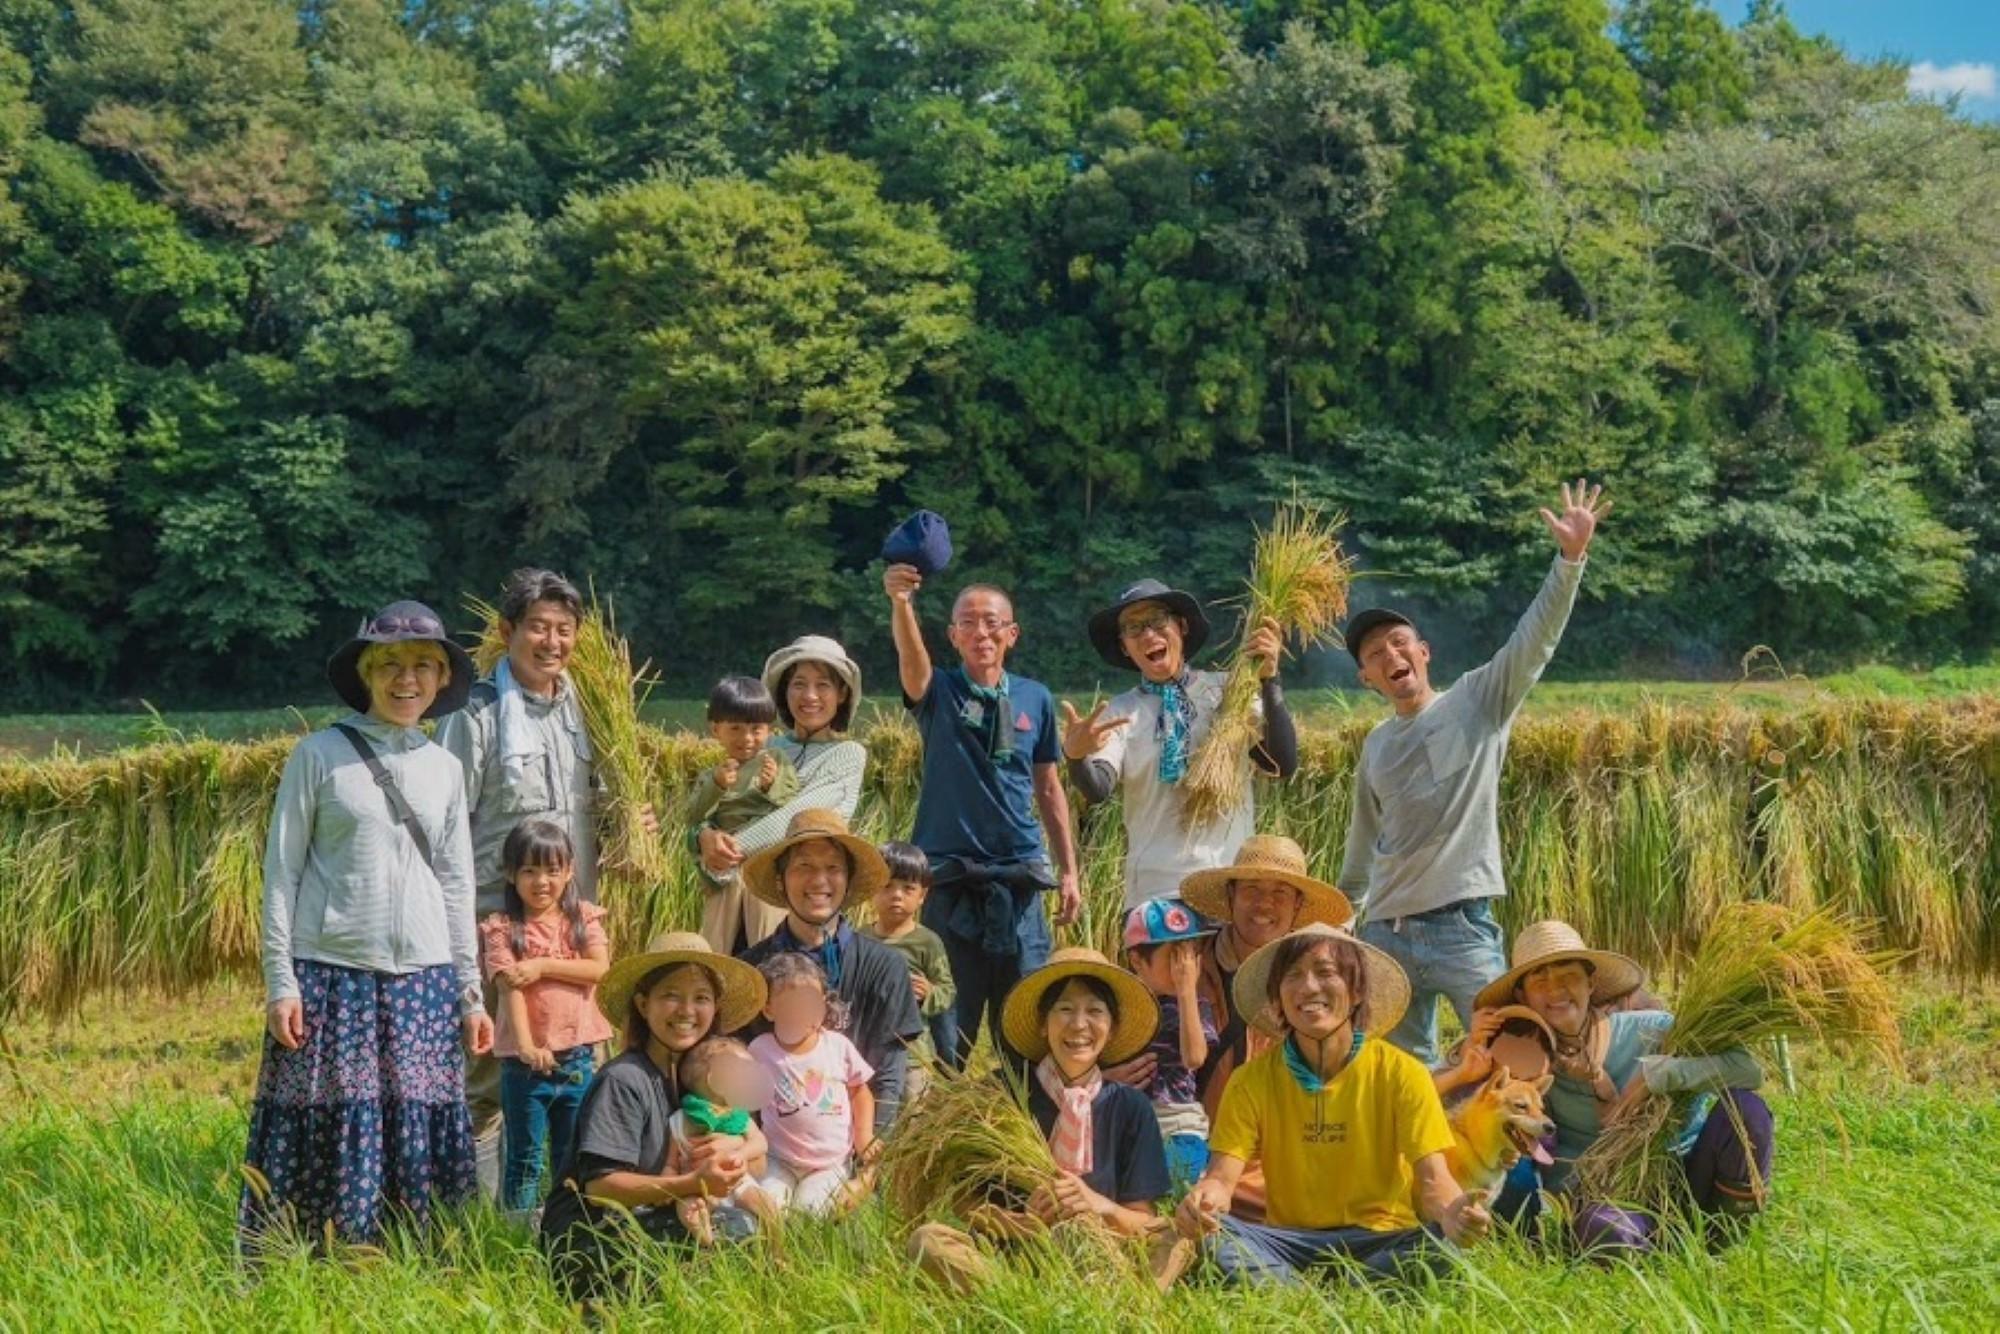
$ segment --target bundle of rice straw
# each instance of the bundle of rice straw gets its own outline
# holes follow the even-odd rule
[[[663,837],[647,832],[640,818],[641,809],[654,799],[650,787],[651,772],[643,746],[639,709],[652,685],[642,669],[633,669],[628,644],[618,635],[610,603],[598,603],[594,590],[565,673],[576,693],[604,794],[598,813],[600,865],[607,879],[630,878],[646,885],[658,885],[671,873]],[[497,609],[479,599],[467,599],[468,610],[481,621],[484,630],[472,656],[481,673],[489,672],[507,652]]]
[[[1284,638],[1310,646],[1329,638],[1346,613],[1352,562],[1343,552],[1336,535],[1345,516],[1330,515],[1296,495],[1279,506],[1270,526],[1258,532],[1251,576],[1247,582],[1241,635],[1229,669],[1217,715],[1181,781],[1183,827],[1198,829],[1226,816],[1243,802],[1248,777],[1244,757],[1261,736],[1254,709],[1260,688],[1257,665],[1247,654],[1248,641],[1264,618],[1275,619]]]
[[[1816,1038],[1841,1048],[1870,1054],[1893,1069],[1901,1069],[1901,1051],[1894,995],[1881,970],[1901,956],[1865,948],[1863,924],[1828,908],[1801,912],[1773,902],[1745,902],[1722,909],[1683,975],[1673,1008],[1674,1023],[1662,1043],[1661,1054],[1682,1057],[1710,1056],[1783,1038]],[[1677,1204],[1675,1171],[1667,1150],[1669,1137],[1685,1123],[1694,1094],[1647,1099],[1640,1108],[1606,1130],[1576,1164],[1580,1196],[1664,1214]]]
[[[911,1221],[955,1215],[962,1219],[980,1203],[1002,1202],[1005,1207],[1021,1208],[1032,1191],[1052,1181],[1058,1172],[1048,1145],[1022,1099],[993,1077],[954,1072],[933,1067],[929,1085],[916,1101],[906,1107],[887,1141],[880,1166],[881,1195],[897,1214]]]

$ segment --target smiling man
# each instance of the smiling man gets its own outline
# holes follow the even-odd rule
[[[1008,672],[1005,660],[1021,637],[1007,593],[989,585],[971,585],[958,592],[948,636],[961,661],[955,668],[934,668],[914,606],[924,576],[911,564],[891,564],[884,575],[903,696],[923,737],[923,764],[912,841],[926,853],[934,880],[921,919],[942,938],[957,989],[958,1050],[939,1057],[960,1067],[986,1021],[998,1032],[1002,1002],[1012,985],[1047,961],[1051,941],[1041,898],[1050,889],[1059,890],[1058,925],[1074,921],[1082,905],[1069,808],[1058,762],[1062,753],[1053,697],[1043,684]]]
[[[1362,937],[1397,960],[1412,982],[1412,1004],[1388,1039],[1428,1064],[1436,1058],[1436,1000],[1446,997],[1469,1028],[1475,994],[1507,968],[1501,935],[1489,901],[1505,894],[1497,824],[1498,785],[1514,716],[1555,652],[1575,599],[1592,535],[1611,502],[1602,500],[1602,486],[1563,485],[1560,512],[1539,511],[1560,550],[1536,598],[1499,654],[1440,693],[1430,685],[1431,650],[1408,617],[1387,609],[1365,610],[1349,620],[1345,638],[1364,684],[1387,698],[1395,713],[1369,733],[1357,765],[1353,809],[1338,885],[1363,916]]]

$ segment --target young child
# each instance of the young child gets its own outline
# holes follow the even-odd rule
[[[935,932],[917,921],[931,881],[928,857],[910,843],[890,841],[879,849],[889,869],[889,880],[871,897],[875,923],[863,932],[903,954],[909,966],[912,988],[928,1030],[908,1047],[913,1058],[905,1102],[913,1100],[921,1090],[926,1063],[933,1057],[955,1062],[958,1033],[954,1006],[955,987],[943,942]]]
[[[768,1099],[770,1081],[747,1047],[732,1037],[710,1037],[681,1057],[677,1076],[684,1091],[681,1107],[669,1119],[668,1175],[692,1171],[694,1138],[719,1137],[722,1151],[741,1150],[750,1171],[724,1199],[686,1198],[674,1202],[677,1215],[700,1246],[714,1245],[718,1232],[735,1239],[751,1233],[750,1217],[768,1228],[779,1219],[776,1204],[754,1179],[766,1161],[767,1143],[748,1110]]]
[[[611,1027],[595,1004],[595,987],[606,971],[609,954],[602,907],[580,901],[574,882],[574,852],[567,831],[549,820],[529,819],[514,828],[502,847],[506,908],[482,922],[484,968],[501,993],[493,1052],[501,1061],[500,1088],[504,1130],[502,1208],[524,1216],[539,1204],[544,1156],[559,1162],[566,1151],[576,1116],[595,1066],[595,1045],[611,1038]]]
[[[766,749],[778,716],[775,701],[762,682],[752,677],[728,676],[717,683],[708,697],[707,719],[711,736],[723,745],[725,757],[718,765],[702,774],[689,797],[685,815],[688,825],[708,824],[731,834],[781,807],[799,791],[798,775],[792,764],[778,753]]]
[[[779,1206],[823,1216],[856,1203],[859,1191],[849,1189],[851,1157],[867,1164],[873,1157],[875,1099],[867,1084],[875,1072],[837,1027],[845,1015],[818,962],[803,954],[788,951],[775,955],[760,966],[769,990],[765,1014],[773,1030],[754,1039],[749,1048],[772,1080],[761,1118],[769,1149],[768,1167],[761,1184]]]
[[[1203,1066],[1219,1036],[1213,1003],[1200,995],[1201,941],[1216,932],[1179,898],[1148,899],[1127,913],[1124,932],[1126,963],[1156,997],[1161,1021],[1145,1053],[1157,1059],[1156,1071],[1146,1090],[1154,1103],[1166,1147],[1170,1175],[1176,1188],[1187,1189],[1204,1173],[1208,1158],[1208,1119],[1199,1098],[1195,1073]]]

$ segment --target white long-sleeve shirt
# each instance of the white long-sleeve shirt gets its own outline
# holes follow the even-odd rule
[[[1501,650],[1487,663],[1467,673],[1411,717],[1394,716],[1377,725],[1365,740],[1356,769],[1352,813],[1338,885],[1367,920],[1384,920],[1426,912],[1460,900],[1505,896],[1497,817],[1499,780],[1515,715],[1554,654],[1574,602],[1585,563],[1557,557],[1536,597]]]
[[[283,769],[267,839],[262,906],[262,959],[268,1002],[300,997],[294,964],[298,959],[398,975],[447,964],[454,968],[464,1016],[481,1010],[474,912],[474,887],[463,766],[417,728],[398,728],[355,713],[341,720],[364,734],[401,790],[431,844],[436,870],[427,863],[348,738],[331,728],[313,733],[297,744]]]

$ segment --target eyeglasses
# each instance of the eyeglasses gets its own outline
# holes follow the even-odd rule
[[[361,636],[389,634],[406,634],[424,637],[443,638],[445,628],[434,618],[422,616],[392,616],[364,622],[360,632]]]
[[[1137,639],[1154,632],[1163,633],[1175,618],[1167,613],[1155,613],[1144,617],[1122,622],[1119,627],[1119,633],[1122,639]]]
[[[963,633],[979,633],[996,634],[1014,627],[1015,623],[988,616],[989,617],[955,619],[952,624]]]

